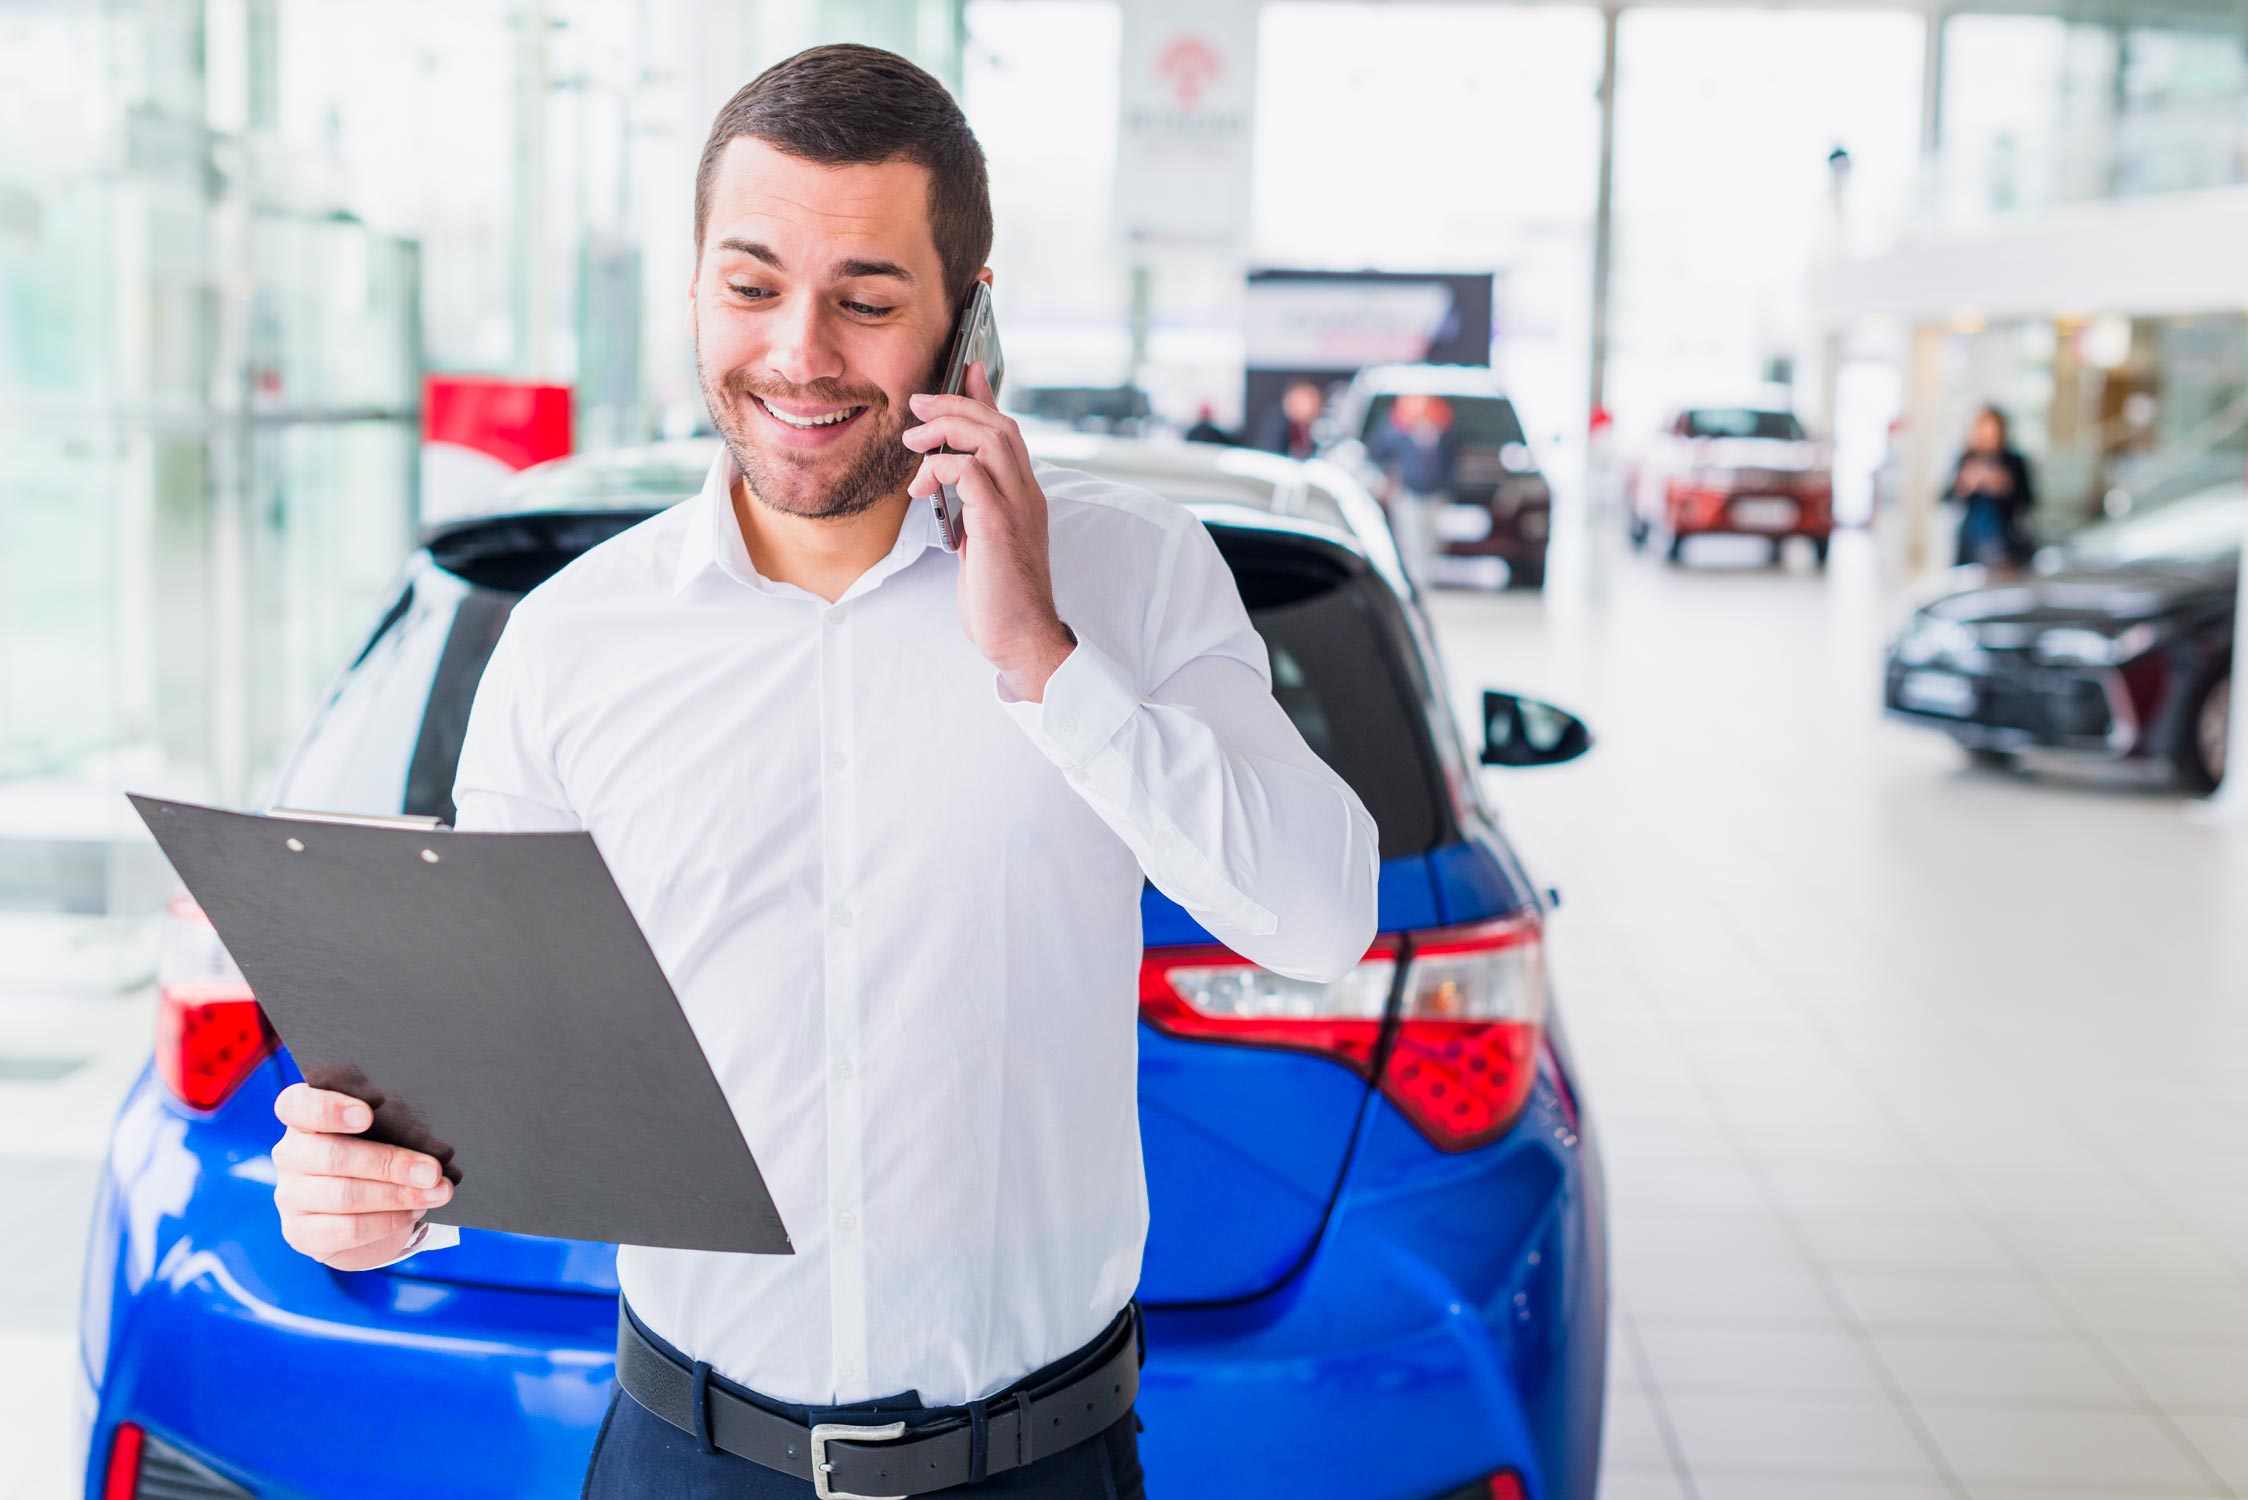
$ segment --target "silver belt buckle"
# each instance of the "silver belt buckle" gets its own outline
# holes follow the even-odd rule
[[[905,1435],[906,1423],[901,1420],[877,1426],[836,1423],[815,1424],[810,1430],[814,1492],[819,1500],[908,1500],[903,1496],[885,1497],[863,1496],[831,1488],[829,1478],[833,1466],[828,1460],[826,1446],[830,1441],[843,1440],[866,1442],[894,1441]]]

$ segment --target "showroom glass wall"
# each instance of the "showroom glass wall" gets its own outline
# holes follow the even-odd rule
[[[1945,25],[1940,149],[1931,186],[1935,217],[1952,229],[2067,202],[2248,183],[2248,14],[2222,4],[2172,9],[2121,4],[2082,7],[2075,17],[1967,14],[1951,16]]]
[[[2225,4],[2152,7],[2095,4],[2074,8],[2069,16],[1955,14],[1945,24],[1940,145],[1930,165],[1920,233],[1960,234],[2071,205],[2248,185],[2248,9]],[[2248,314],[2236,303],[2156,316],[2073,306],[1981,327],[1973,317],[1944,331],[1941,431],[1963,432],[1980,400],[1998,398],[2016,417],[2017,439],[2039,464],[2043,496],[2039,529],[2056,536],[2092,517],[2238,481],[2248,469]],[[2157,260],[2149,258],[2147,298],[2165,302]]]
[[[256,131],[274,104],[250,62],[273,45],[272,11],[236,6],[221,24],[193,0],[110,8],[44,7],[0,9],[0,127],[11,147],[0,159],[0,310],[0,850],[0,911],[146,908],[160,874],[125,827],[132,815],[116,792],[126,784],[194,796],[237,797],[256,766],[268,763],[409,536],[415,455],[416,253],[411,243],[264,191]],[[210,67],[214,43],[231,48],[233,68]]]
[[[430,369],[562,380],[578,388],[581,442],[630,441],[697,407],[685,311],[693,157],[716,106],[765,62],[821,38],[852,37],[900,48],[956,80],[960,11],[948,0],[706,6],[691,0],[369,0],[114,0],[102,6],[0,5],[0,756],[0,989],[103,988],[144,976],[167,878],[121,794],[125,788],[253,806],[411,545],[416,529],[420,381]]]

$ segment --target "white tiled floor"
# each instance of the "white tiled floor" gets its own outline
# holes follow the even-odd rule
[[[1611,1176],[1617,1305],[1606,1484],[1607,1500],[2055,1500],[2055,1496],[2248,1496],[2248,1096],[2236,1084],[2248,1051],[2248,827],[2212,827],[2176,796],[2106,777],[1972,772],[1949,746],[1878,716],[1878,651],[1894,614],[1862,545],[1838,546],[1832,576],[1725,564],[1682,570],[1611,556],[1593,587],[1562,577],[1548,600],[1439,593],[1434,608],[1466,723],[1484,685],[1541,693],[1585,715],[1602,743],[1577,767],[1491,775],[1489,786],[1537,874],[1565,896],[1553,932],[1556,983]]]

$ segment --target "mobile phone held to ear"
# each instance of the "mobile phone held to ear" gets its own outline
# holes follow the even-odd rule
[[[980,279],[972,283],[962,303],[953,333],[938,393],[957,396],[965,393],[965,382],[970,365],[981,362],[995,400],[1003,378],[1004,361],[994,321],[989,285]],[[931,497],[946,551],[959,552],[965,538],[961,502],[954,485],[943,484]],[[943,446],[937,452],[952,453],[958,450]]]

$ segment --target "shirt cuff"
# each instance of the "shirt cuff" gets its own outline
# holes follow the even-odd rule
[[[1047,681],[1041,701],[1034,703],[1018,698],[995,673],[996,695],[1005,710],[1051,761],[1065,770],[1081,770],[1111,741],[1142,704],[1132,682],[1114,661],[1080,634],[1077,645]]]

